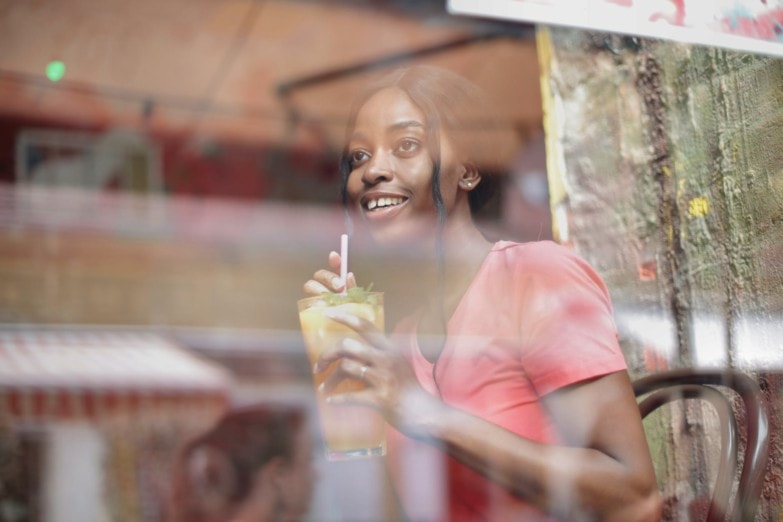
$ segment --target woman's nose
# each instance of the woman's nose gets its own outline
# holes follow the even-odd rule
[[[393,175],[393,167],[391,159],[388,154],[383,151],[376,151],[367,164],[363,174],[362,179],[365,184],[374,185],[382,181],[389,181]]]

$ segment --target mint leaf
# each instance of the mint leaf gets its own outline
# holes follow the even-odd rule
[[[376,295],[372,293],[373,283],[371,283],[366,287],[356,286],[348,289],[346,294],[335,293],[331,292],[323,292],[320,296],[325,300],[326,304],[330,306],[347,303],[364,303],[377,304],[378,299]]]

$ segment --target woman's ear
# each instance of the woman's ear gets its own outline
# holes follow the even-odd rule
[[[219,512],[230,504],[238,486],[238,480],[233,465],[223,452],[213,447],[205,446],[195,450],[188,460],[187,467],[188,479],[191,484],[194,498],[205,512]]]
[[[464,162],[461,167],[461,173],[459,183],[460,188],[467,191],[473,190],[478,185],[481,180],[481,176],[477,166],[471,162]]]

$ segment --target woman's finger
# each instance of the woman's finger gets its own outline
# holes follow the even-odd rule
[[[329,369],[329,373],[319,386],[318,391],[320,393],[329,394],[338,389],[340,384],[347,379],[362,380],[366,375],[369,370],[369,365],[362,361],[359,361],[348,358],[342,358],[330,365],[328,365],[323,369]]]
[[[375,324],[368,320],[351,314],[347,314],[333,309],[324,311],[325,316],[354,330],[372,345],[379,349],[388,351],[390,348],[390,342],[383,332],[376,327]]]
[[[333,251],[329,255],[329,264],[335,275],[340,273],[341,269],[341,256],[337,252]],[[351,271],[346,274],[346,279],[345,283],[344,288],[348,289],[357,286],[355,276]],[[339,280],[339,286],[341,287],[336,290],[343,291],[343,284],[342,280]]]
[[[364,390],[344,391],[340,391],[339,385],[346,379],[358,380],[371,385],[371,380],[375,379],[376,371],[373,367],[363,362],[347,358],[343,358],[334,367],[332,371],[319,387],[318,392],[325,395],[328,402],[333,403],[351,403],[373,405],[376,401],[371,386],[367,386]]]
[[[313,278],[316,281],[320,283],[331,292],[338,292],[342,290],[344,286],[344,283],[338,274],[326,269],[320,269],[314,273]]]
[[[313,372],[318,373],[325,370],[332,363],[340,359],[355,361],[363,365],[374,366],[380,363],[378,352],[368,345],[358,340],[351,338],[345,338],[340,342],[329,348],[323,351],[321,355],[313,367]]]
[[[341,263],[341,258],[340,254],[335,251],[331,251],[328,257],[329,265],[335,272],[339,272]]]
[[[329,255],[329,265],[334,272],[336,277],[332,282],[336,291],[341,291],[346,288],[345,286],[346,282],[342,280],[339,275],[341,271],[341,255],[334,251],[331,251]]]
[[[319,296],[325,292],[329,292],[329,289],[321,283],[315,280],[311,279],[306,282],[303,286],[303,290],[305,295],[310,296]]]

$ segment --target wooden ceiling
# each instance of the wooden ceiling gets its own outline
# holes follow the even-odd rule
[[[541,121],[538,66],[532,27],[452,16],[445,11],[445,0],[323,1],[287,0],[92,0],[28,1],[0,0],[0,116],[55,120],[100,127],[128,126],[164,132],[214,136],[226,140],[309,146],[337,145],[352,92],[371,75],[387,67],[413,62],[432,63],[456,70],[486,89],[498,109],[491,117],[504,132],[498,159],[508,164]],[[66,63],[66,75],[56,84],[45,77],[45,66],[54,59]]]

